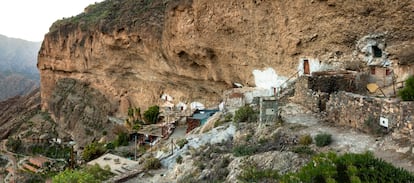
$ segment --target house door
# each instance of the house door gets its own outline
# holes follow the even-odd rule
[[[308,60],[304,60],[303,63],[304,74],[310,74],[309,61]]]

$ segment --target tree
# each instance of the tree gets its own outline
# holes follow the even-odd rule
[[[9,137],[7,141],[6,145],[11,151],[16,152],[19,148],[20,150],[21,144],[22,143],[20,139],[16,138],[18,139],[14,139],[13,137]]]
[[[127,146],[129,143],[129,138],[127,133],[120,133],[120,135],[119,133],[115,142],[115,146]]]
[[[147,111],[144,112],[144,118],[146,123],[153,124],[157,122],[159,113],[160,113],[159,110],[159,106],[153,106],[149,107]]]
[[[85,147],[83,153],[82,152],[82,157],[85,161],[89,161],[97,158],[103,154],[105,153],[106,149],[103,144],[97,143],[98,142],[93,142]]]
[[[407,101],[414,101],[414,76],[410,76],[406,81],[406,85],[403,89],[398,92],[398,94],[401,98],[402,100]]]
[[[103,170],[99,165],[95,164],[96,165],[89,166],[79,170],[66,170],[53,177],[52,182],[57,183],[97,183],[102,182],[108,179],[113,176],[113,173],[111,173],[109,167],[105,167]]]

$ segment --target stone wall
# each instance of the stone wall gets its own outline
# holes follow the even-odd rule
[[[299,77],[295,84],[295,93],[293,98],[292,99],[293,102],[300,104],[314,112],[320,112],[324,111],[326,101],[329,100],[329,94],[324,92],[316,91],[312,90],[311,87],[310,77],[304,76],[300,77]]]
[[[348,126],[370,133],[376,134],[387,133],[391,131],[411,137],[414,133],[413,127],[414,125],[414,102],[403,102],[397,99],[371,97],[344,91],[337,91],[330,93],[313,90],[316,89],[321,89],[326,92],[323,87],[319,85],[323,85],[323,79],[318,81],[309,77],[300,77],[296,82],[295,95],[291,98],[292,102],[298,103],[316,113],[321,113],[325,121],[340,125]],[[388,119],[388,128],[382,127],[380,124],[380,117]]]
[[[370,97],[341,91],[336,93],[331,94],[329,99],[326,104],[326,115],[325,117],[326,121],[333,123],[352,127],[370,133],[387,132],[391,131],[400,132],[403,134],[408,135],[414,134],[412,128],[414,124],[414,102],[402,102],[397,99],[379,98]],[[380,117],[388,119],[388,128],[380,126]]]

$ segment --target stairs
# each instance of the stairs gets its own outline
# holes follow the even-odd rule
[[[296,80],[299,76],[299,71],[297,71],[289,77],[286,81],[281,84],[277,91],[276,96],[279,102],[287,102],[288,97],[292,96],[294,93]],[[287,86],[283,88],[281,87],[285,85],[287,85]]]

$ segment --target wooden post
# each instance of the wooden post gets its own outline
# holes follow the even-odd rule
[[[173,153],[174,149],[173,138],[171,138],[171,156]]]
[[[134,156],[135,162],[137,159],[137,136],[136,134],[134,140],[135,138],[135,147]]]
[[[74,167],[74,149],[72,144],[71,146],[70,159],[71,159],[70,162],[70,166],[73,171]]]

